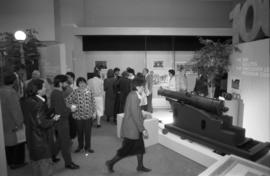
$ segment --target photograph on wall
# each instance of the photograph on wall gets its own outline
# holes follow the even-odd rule
[[[153,68],[157,68],[155,69],[160,68],[164,68],[164,61],[162,60],[156,60],[158,61],[153,61]]]
[[[166,60],[165,58],[163,59],[152,59],[151,65],[150,69],[151,68],[153,76],[153,84],[156,85],[162,85],[167,83],[168,81],[168,71],[171,67],[170,61],[169,63],[167,58]]]
[[[152,71],[153,77],[153,85],[155,85],[166,84],[168,81],[168,74],[167,70],[154,70],[156,71]]]
[[[107,69],[107,61],[95,61],[95,66],[100,68],[103,69]]]
[[[100,71],[100,75],[101,79],[105,80],[104,79],[106,78],[107,68],[107,61],[95,61],[95,66],[100,68],[101,70]]]
[[[232,81],[231,85],[233,89],[239,90],[240,82],[240,80],[238,79],[232,79]]]
[[[194,74],[194,72],[192,70],[192,65],[186,62],[176,62],[175,65],[175,71],[181,71],[179,70],[184,69],[185,70],[185,74],[187,75]]]
[[[172,63],[170,59],[162,58],[158,59],[156,58],[152,58],[154,59],[149,59],[151,60],[150,63],[151,64],[150,67],[149,67],[152,72],[153,76],[153,84],[155,85],[159,85],[166,84],[168,81],[168,70],[172,68]]]

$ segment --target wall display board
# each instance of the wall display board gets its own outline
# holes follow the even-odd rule
[[[231,61],[231,67],[228,76],[228,85],[227,90],[231,93],[235,93],[238,100],[240,98],[243,103],[239,109],[240,114],[243,111],[241,119],[243,119],[243,126],[246,130],[246,135],[261,141],[270,141],[270,116],[269,109],[270,93],[269,53],[269,33],[269,0],[264,0],[260,1],[256,0],[245,0],[242,4],[238,3],[231,12],[229,17],[232,21],[233,31],[233,42],[239,49],[232,54]]]
[[[235,93],[239,95],[243,102],[243,126],[246,130],[246,135],[261,141],[270,141],[270,113],[269,109],[270,105],[270,89],[269,56],[269,39],[264,39],[257,41],[239,44],[238,46],[239,50],[234,52],[231,57],[231,66],[228,77],[228,85],[227,89],[229,93]]]

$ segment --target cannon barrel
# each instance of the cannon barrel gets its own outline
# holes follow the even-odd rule
[[[158,91],[158,95],[164,96],[171,99],[175,99],[179,101],[184,103],[206,111],[209,112],[219,115],[220,115],[228,110],[224,105],[224,101],[222,101],[205,97],[200,96],[191,94],[192,93],[184,92],[178,92],[165,89],[159,89]]]

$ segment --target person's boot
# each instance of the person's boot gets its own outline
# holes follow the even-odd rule
[[[115,156],[110,160],[106,161],[106,163],[105,163],[107,167],[108,171],[108,172],[113,173],[114,172],[113,167],[115,163],[122,159],[122,158],[117,155]]]
[[[138,162],[137,171],[146,172],[150,172],[151,170],[151,169],[144,167],[143,162],[143,155],[142,154],[138,154],[137,157]]]

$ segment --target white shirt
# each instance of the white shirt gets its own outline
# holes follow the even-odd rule
[[[37,97],[43,101],[44,103],[46,101],[45,98],[41,97],[43,96],[37,95],[35,96]]]
[[[179,72],[176,76],[176,90],[179,91],[183,90],[187,90],[187,78],[185,74],[185,72]]]
[[[133,74],[129,74],[128,79],[133,80],[135,77]]]
[[[74,90],[78,88],[75,83],[73,83],[69,86]]]
[[[86,82],[88,82],[88,86],[90,89],[91,90],[92,90],[95,97],[98,97],[103,96],[104,92],[103,84],[103,80],[97,77],[95,77],[90,79]]]
[[[175,76],[173,76],[169,79],[168,88],[169,90],[176,91],[176,83]]]
[[[147,97],[145,93],[146,92],[142,92],[142,94],[141,94],[137,91],[135,92],[137,93],[139,100],[140,98],[140,106],[141,106],[147,105]]]

